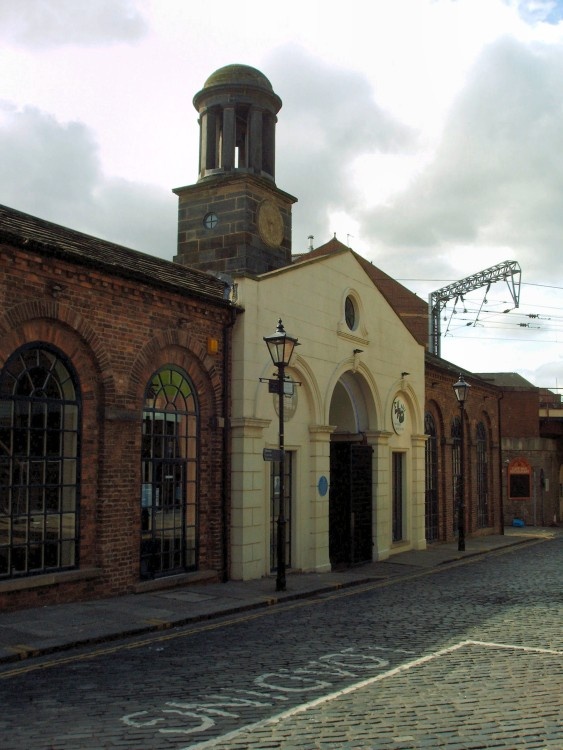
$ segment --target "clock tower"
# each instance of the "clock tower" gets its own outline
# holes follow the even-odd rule
[[[259,274],[291,264],[291,208],[297,199],[277,188],[275,182],[275,126],[282,103],[268,80],[260,71],[245,65],[229,65],[214,72],[192,100],[199,115],[200,138],[199,145],[199,175],[197,183],[173,190],[179,197],[178,251],[173,261],[201,270],[232,275],[247,273]]]

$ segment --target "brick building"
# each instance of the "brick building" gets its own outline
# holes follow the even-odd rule
[[[425,432],[428,436],[426,447],[426,541],[452,541],[456,536],[458,525],[456,487],[461,471],[460,452],[463,439],[463,478],[465,521],[464,526],[467,534],[501,533],[503,525],[500,481],[501,469],[500,438],[500,392],[494,385],[427,352],[425,372],[426,396]],[[460,372],[470,386],[462,417],[453,389]]]
[[[229,406],[229,340],[235,314],[226,283],[208,275],[78,233],[5,207],[0,208],[0,610],[130,592],[172,576],[175,581],[209,571],[217,578],[228,569],[228,474],[223,429]]]
[[[502,489],[505,519],[507,525],[519,518],[528,525],[548,525],[561,522],[563,510],[563,409],[560,396],[546,389],[538,388],[516,373],[484,373],[479,376],[500,390],[502,454]]]

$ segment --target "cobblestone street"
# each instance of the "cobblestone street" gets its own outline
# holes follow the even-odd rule
[[[283,715],[209,746],[229,748],[335,748],[449,748],[459,750],[474,748],[561,748],[563,740],[562,726],[563,652],[521,649],[476,642],[466,642],[459,646],[407,664],[333,695],[292,710]]]
[[[398,749],[439,748],[466,750],[481,748],[562,750],[563,746],[563,536],[531,545],[512,548],[455,566],[431,569],[425,574],[345,589],[256,611],[242,613],[169,631],[4,665],[0,670],[0,687],[3,708],[0,724],[2,750],[99,750],[106,747],[139,750],[214,748]]]

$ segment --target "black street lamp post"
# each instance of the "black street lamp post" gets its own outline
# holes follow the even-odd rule
[[[279,511],[277,522],[277,562],[276,591],[286,591],[286,563],[285,556],[286,534],[286,522],[284,509],[285,501],[285,490],[284,485],[285,471],[284,406],[284,389],[285,369],[289,364],[294,349],[298,344],[297,338],[286,333],[281,319],[279,319],[276,332],[264,338],[274,365],[278,371],[278,384],[277,388],[279,401]]]
[[[458,381],[453,386],[456,398],[460,407],[461,430],[460,435],[460,454],[459,475],[457,485],[457,494],[456,501],[458,512],[458,551],[465,551],[465,506],[464,473],[465,469],[464,462],[464,407],[468,394],[470,386],[460,373]]]

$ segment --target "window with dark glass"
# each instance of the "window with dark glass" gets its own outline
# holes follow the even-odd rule
[[[345,318],[347,326],[351,330],[355,330],[357,322],[356,306],[352,297],[348,295],[345,300]]]
[[[270,566],[272,571],[277,569],[277,522],[280,512],[280,462],[271,462],[270,467],[270,499],[271,509],[270,520],[271,524],[270,535]],[[293,462],[293,455],[292,451],[286,451],[284,461],[284,516],[286,524],[285,529],[285,559],[287,567],[291,567],[291,530],[292,526],[291,517],[292,506]]]
[[[425,433],[428,437],[425,448],[425,520],[426,540],[430,542],[437,540],[439,532],[438,489],[438,463],[437,440],[435,423],[431,413],[426,413],[425,418]]]
[[[480,528],[489,526],[488,481],[488,471],[487,438],[486,429],[484,424],[481,421],[477,426],[477,442],[476,446],[477,450],[477,523]]]
[[[404,492],[404,454],[399,452],[392,452],[392,541],[397,542],[403,540],[404,536],[403,520]]]
[[[71,366],[56,349],[38,344],[21,349],[12,355],[0,373],[0,578],[8,578],[72,568],[78,564],[78,476],[80,413],[80,403],[77,379]]]
[[[461,464],[461,449],[462,427],[460,417],[455,417],[452,421],[451,431],[452,443],[452,466],[453,488],[453,530],[457,532],[458,526],[458,513],[460,500]]]
[[[167,366],[154,374],[146,389],[143,416],[141,509],[141,577],[146,578],[171,574],[184,570],[194,570],[197,564],[198,458],[199,423],[198,406],[195,391],[186,373],[174,366]]]

